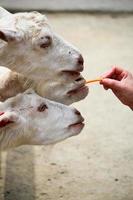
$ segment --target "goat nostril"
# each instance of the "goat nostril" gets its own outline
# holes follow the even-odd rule
[[[78,59],[78,63],[79,65],[83,65],[84,63],[84,61],[82,55],[80,55]]]
[[[75,114],[77,115],[81,115],[79,111],[77,110],[75,110]]]

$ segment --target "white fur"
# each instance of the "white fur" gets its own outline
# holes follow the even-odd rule
[[[78,64],[78,61],[80,54],[78,50],[53,32],[45,16],[37,12],[29,12],[12,14],[0,7],[0,29],[1,37],[0,61],[0,65],[7,66],[11,69],[15,71],[23,74],[27,76],[33,80],[36,84],[37,92],[42,96],[44,96],[52,100],[60,102],[66,104],[70,104],[76,101],[78,101],[86,97],[88,91],[87,87],[72,94],[68,93],[70,91],[84,86],[85,82],[83,78],[80,73],[73,75],[63,72],[64,70],[75,71],[73,72],[81,71],[83,67],[82,64]],[[47,37],[50,37],[50,45],[44,48],[40,47],[43,44],[47,44],[48,40]]]
[[[75,114],[75,109],[69,107],[62,104],[53,102],[37,95],[36,93],[28,91],[22,94],[19,94],[15,97],[10,98],[4,102],[0,102],[0,111],[6,112],[0,116],[0,121],[4,119],[9,119],[13,121],[12,123],[0,128],[0,149],[5,149],[22,145],[26,144],[35,145],[43,145],[55,143],[63,140],[71,136],[76,135],[80,132],[83,127],[83,124],[78,125],[70,127],[70,125],[78,122],[83,120],[81,116]],[[42,112],[37,111],[38,106],[42,104],[42,102],[46,104],[48,108]]]
[[[0,115],[0,150],[5,149],[25,144],[38,145],[42,145],[49,144],[57,142],[74,135],[79,134],[83,127],[83,124],[81,123],[77,125],[69,126],[72,124],[78,123],[83,121],[82,116],[74,109],[59,103],[53,102],[36,94],[32,89],[28,89],[32,87],[34,88],[34,84],[22,75],[12,71],[10,69],[0,66],[0,81],[1,85],[0,92],[0,97],[2,101],[0,103],[0,113],[4,111],[4,114]],[[46,106],[46,110],[45,108],[42,113],[38,107],[43,104],[47,105]],[[4,127],[2,122],[6,120],[12,121],[12,123],[7,123]]]

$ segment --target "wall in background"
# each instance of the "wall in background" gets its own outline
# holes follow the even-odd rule
[[[2,6],[8,9],[13,10],[36,10],[55,11],[98,11],[109,12],[107,11],[114,12],[133,12],[133,0],[0,0],[0,6]]]

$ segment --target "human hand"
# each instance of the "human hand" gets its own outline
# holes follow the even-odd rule
[[[128,106],[133,110],[133,75],[129,72],[121,68],[117,67],[113,67],[113,68],[102,76],[103,79],[100,82],[100,84],[102,84],[106,90],[109,89],[111,89],[117,98],[124,104]]]

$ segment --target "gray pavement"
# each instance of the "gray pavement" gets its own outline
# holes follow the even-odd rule
[[[29,10],[34,9],[32,10],[59,11],[74,11],[93,12],[133,12],[133,0],[27,0],[0,0],[0,5],[3,6],[8,9],[13,10]]]

